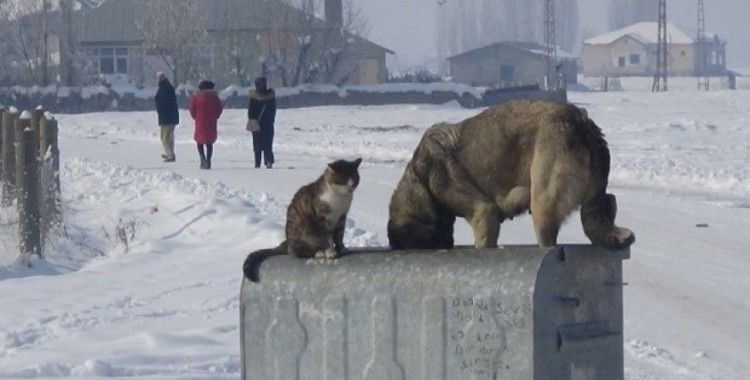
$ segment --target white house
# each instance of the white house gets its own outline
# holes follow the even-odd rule
[[[595,77],[650,76],[654,74],[657,61],[658,22],[641,22],[585,41],[582,56],[583,72],[585,76]],[[668,71],[670,76],[694,76],[700,73],[708,73],[714,75],[723,75],[726,70],[726,59],[725,44],[716,37],[703,43],[706,54],[706,64],[701,64],[701,45],[674,24],[668,23],[667,27],[668,63]]]

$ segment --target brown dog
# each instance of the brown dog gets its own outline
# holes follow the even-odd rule
[[[491,108],[458,124],[437,124],[425,133],[391,199],[388,235],[392,249],[433,249],[453,247],[453,225],[457,216],[465,218],[472,227],[476,248],[496,247],[501,222],[531,209],[538,243],[542,246],[555,246],[561,224],[570,213],[580,207],[584,231],[593,244],[613,248],[629,246],[636,239],[632,231],[615,226],[616,203],[614,195],[606,193],[610,164],[609,150],[599,127],[587,117],[586,112],[572,105],[546,102],[519,101]]]

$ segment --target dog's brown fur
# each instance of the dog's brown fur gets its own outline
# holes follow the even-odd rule
[[[531,210],[538,243],[542,246],[555,246],[560,225],[570,213],[580,207],[584,231],[593,244],[614,248],[628,246],[634,242],[634,235],[630,230],[615,226],[616,203],[614,195],[606,193],[610,164],[610,154],[601,130],[582,110],[572,105],[546,102],[521,101],[494,107],[458,124],[437,124],[425,133],[391,199],[388,235],[391,247],[395,249],[432,249],[453,247],[453,225],[457,216],[465,218],[472,227],[476,248],[496,247],[501,221]]]

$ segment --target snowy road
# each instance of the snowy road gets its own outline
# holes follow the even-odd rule
[[[178,128],[177,164],[161,164],[153,113],[103,113],[60,117],[68,239],[57,241],[49,263],[30,270],[16,266],[0,268],[0,378],[60,376],[139,376],[161,378],[237,378],[239,373],[237,307],[240,265],[247,251],[275,244],[281,239],[285,205],[299,186],[315,179],[330,158],[362,156],[365,160],[345,239],[350,246],[384,245],[388,199],[423,131],[435,122],[460,120],[479,111],[450,106],[406,106],[328,107],[281,111],[277,122],[278,169],[250,169],[250,138],[242,131],[244,111],[230,109],[223,118],[213,171],[199,171],[189,126]],[[606,133],[613,152],[612,184],[620,207],[618,222],[635,230],[638,239],[625,266],[626,376],[631,379],[740,379],[750,377],[750,300],[750,176],[747,165],[750,155],[750,92],[677,93],[661,94],[626,92],[607,94],[571,94],[571,100],[585,107]],[[503,225],[500,243],[534,243],[530,218],[524,217]],[[561,242],[586,242],[576,214],[562,230]],[[0,223],[0,250],[12,245],[12,227]],[[468,243],[471,235],[463,222],[457,232],[458,243]]]

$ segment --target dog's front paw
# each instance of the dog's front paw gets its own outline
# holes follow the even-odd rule
[[[338,254],[336,250],[332,249],[326,249],[324,252],[324,258],[327,260],[333,260],[337,258],[338,256]]]

